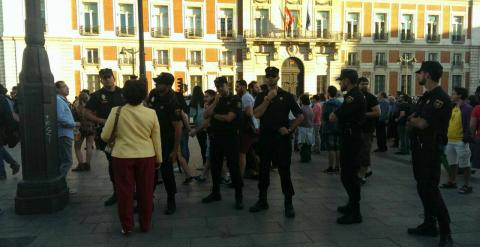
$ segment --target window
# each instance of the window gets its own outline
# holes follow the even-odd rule
[[[358,39],[359,37],[359,33],[358,35],[359,29],[359,13],[349,13],[347,19],[347,39]]]
[[[413,36],[413,15],[409,14],[404,14],[403,16],[402,14],[402,19],[401,28],[402,26],[401,35],[401,40],[404,41],[413,41],[414,37]]]
[[[375,65],[378,66],[386,66],[387,64],[386,58],[386,54],[382,52],[383,53],[376,53],[375,61]]]
[[[120,4],[119,7],[119,22],[120,26],[118,29],[119,34],[122,35],[133,35],[135,34],[134,21],[134,11],[133,4]]]
[[[375,30],[374,39],[377,40],[387,40],[386,31],[386,14],[382,13],[377,13],[375,16]]]
[[[412,75],[402,75],[401,80],[401,92],[405,93],[409,95],[412,95]]]
[[[259,9],[257,10],[256,11],[255,18],[256,36],[259,37],[266,37],[268,34],[269,13],[267,9]]]
[[[124,53],[119,55],[119,64],[124,65],[130,65],[134,63],[134,56],[129,52],[124,52]]]
[[[317,38],[329,38],[329,12],[327,11],[321,11],[317,13],[318,18],[316,22],[316,28]]]
[[[156,55],[154,62],[155,65],[162,65],[164,66],[169,65],[169,54],[168,50],[157,50],[155,55]]]
[[[233,10],[231,9],[220,9],[219,18],[219,22],[220,30],[218,30],[219,36],[221,38],[229,38],[233,37]]]
[[[385,75],[375,75],[374,88],[374,94],[378,94],[378,93],[386,91],[385,90]]]
[[[427,31],[427,41],[435,41],[439,42],[440,41],[439,28],[439,16],[437,15],[430,15],[428,16]]]
[[[198,86],[202,88],[202,76],[200,75],[191,75],[190,78],[190,88],[192,89],[196,86]]]
[[[317,78],[316,92],[319,93],[327,93],[327,75],[318,75]]]
[[[453,20],[452,37],[452,41],[455,42],[464,42],[465,40],[465,38],[463,34],[463,17],[459,16],[454,16]]]
[[[98,34],[99,32],[98,17],[98,3],[94,2],[84,2],[83,5],[83,26],[81,26],[81,30],[82,34]]]
[[[452,65],[457,66],[462,66],[463,64],[462,58],[462,54],[460,53],[454,53],[453,58]]]
[[[99,64],[98,49],[96,48],[89,48],[87,49],[86,50],[86,63],[89,64]]]
[[[452,88],[458,87],[462,87],[462,75],[452,75]]]
[[[348,53],[348,58],[347,65],[351,66],[355,66],[359,65],[359,63],[357,59],[357,54],[358,56],[357,52],[352,52]]]
[[[233,52],[231,51],[222,51],[221,64],[221,65],[225,65],[232,66],[233,64]]]
[[[90,74],[92,75],[87,75],[87,88],[91,93],[96,91],[100,89],[101,88],[100,83],[100,78],[98,74]]]
[[[188,6],[186,15],[187,14],[186,18],[187,18],[186,24],[187,28],[187,37],[202,37],[203,32],[202,31],[202,15],[201,8],[199,7],[189,7]]]
[[[429,53],[428,56],[428,61],[437,61],[438,63],[439,59],[439,54],[437,53]]]
[[[201,51],[190,51],[190,65],[196,65],[198,66],[202,64],[202,56]]]
[[[153,24],[152,31],[153,37],[165,37],[169,36],[169,23],[168,6],[154,6],[153,11]]]

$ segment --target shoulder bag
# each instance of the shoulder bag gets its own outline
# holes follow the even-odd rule
[[[116,133],[120,113],[123,106],[121,106],[117,109],[116,113],[114,125],[112,132],[106,146],[104,150],[105,153],[111,154],[114,146],[115,145]]]

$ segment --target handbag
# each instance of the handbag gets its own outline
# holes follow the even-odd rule
[[[112,132],[106,146],[104,150],[105,153],[111,154],[114,146],[115,145],[116,133],[120,113],[123,106],[121,106],[117,109],[116,113],[114,125]]]

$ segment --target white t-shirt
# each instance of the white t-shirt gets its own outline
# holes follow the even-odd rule
[[[253,109],[254,107],[254,103],[255,101],[252,95],[248,92],[247,92],[241,97],[242,105],[242,111],[245,111],[245,108],[249,106]],[[253,116],[252,115],[252,120],[255,127],[257,129],[259,128],[259,124],[258,119],[257,119]]]

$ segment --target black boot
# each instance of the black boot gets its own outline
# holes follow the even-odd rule
[[[285,200],[284,204],[285,210],[285,217],[289,218],[293,218],[295,217],[295,213],[292,201],[292,197],[286,197]]]
[[[427,222],[427,221],[414,228],[409,228],[407,232],[409,233],[407,234],[422,236],[427,236],[436,237],[438,234],[438,230],[435,221],[431,222],[433,221]]]
[[[168,196],[167,201],[167,208],[164,213],[166,214],[164,215],[170,215],[174,214],[176,210],[176,206],[175,197],[173,196]]]
[[[337,212],[344,214],[349,214],[351,212],[351,208],[350,204],[347,204],[343,206],[339,206],[337,209]]]
[[[440,240],[438,246],[439,247],[452,247],[453,245],[453,240],[451,236],[451,234],[445,234],[440,235]]]
[[[357,224],[362,222],[362,217],[360,213],[360,209],[358,205],[351,205],[347,207],[351,210],[347,210],[347,213],[337,219],[337,224],[349,225],[350,224]]]

